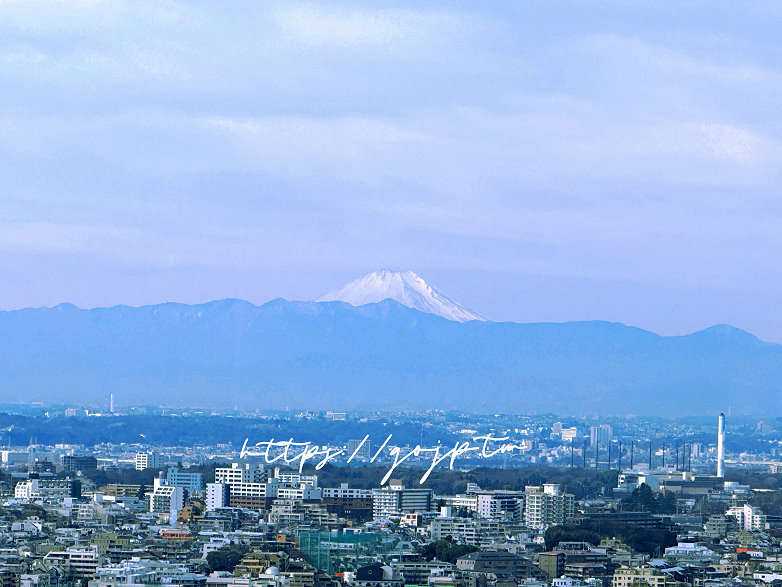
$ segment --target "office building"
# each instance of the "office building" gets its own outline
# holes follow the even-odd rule
[[[183,487],[188,490],[189,495],[200,494],[203,488],[203,475],[200,473],[190,473],[184,472],[175,467],[168,468],[166,475],[166,481],[168,485]]]
[[[362,439],[351,439],[347,441],[346,450],[347,459],[353,456],[354,459],[363,460],[368,460],[372,457],[371,448],[371,443],[369,439],[367,439],[362,443]]]
[[[612,433],[612,426],[606,424],[590,427],[590,445],[594,447],[598,442],[600,447],[608,447],[613,438]]]
[[[63,455],[61,458],[61,466],[64,473],[74,473],[78,471],[93,470],[97,468],[97,460],[94,456],[72,455]]]

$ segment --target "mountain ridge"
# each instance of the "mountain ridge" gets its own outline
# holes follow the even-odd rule
[[[415,310],[392,300],[356,307],[343,302],[291,302],[279,298],[260,305],[232,298],[199,304],[168,303],[138,307],[31,309],[0,312],[0,387],[8,399],[98,401],[111,392],[125,404],[208,405],[222,404],[275,407],[305,405],[313,409],[454,409],[526,412],[687,414],[727,406],[757,414],[782,408],[782,345],[762,341],[741,330],[706,329],[682,336],[665,336],[617,322],[591,321],[561,323],[457,322]]]
[[[292,300],[282,297],[278,297],[259,304],[240,298],[227,297],[203,302],[162,302],[155,304],[143,304],[139,306],[124,304],[117,304],[110,306],[94,306],[87,309],[69,302],[60,302],[52,306],[33,306],[8,310],[0,310],[0,315],[11,313],[41,310],[55,310],[64,307],[85,312],[96,310],[114,310],[121,309],[140,310],[150,308],[158,308],[164,306],[173,306],[193,308],[210,306],[227,302],[239,302],[243,305],[258,309],[269,307],[273,305],[286,305],[315,306],[335,304],[360,310],[364,306],[378,306],[388,302],[422,314],[436,315],[410,307],[389,298],[359,306],[337,300],[329,301],[305,300]],[[652,330],[618,321],[596,318],[589,320],[569,320],[562,322],[548,320],[537,322],[519,322],[512,320],[476,320],[476,322],[483,322],[491,324],[543,325],[594,324],[614,325],[636,330],[662,338],[680,338],[708,332],[713,332],[721,335],[732,332],[745,335],[762,343],[782,347],[782,343],[764,340],[749,331],[730,324],[720,323],[682,334],[661,334]]]
[[[283,297],[279,297],[257,304],[241,298],[228,297],[196,303],[169,301],[152,304],[133,305],[119,304],[108,306],[81,307],[69,302],[61,302],[51,306],[34,306],[14,309],[0,310],[0,315],[14,313],[66,309],[84,312],[121,309],[138,310],[164,307],[162,306],[192,308],[213,306],[228,302],[236,302],[257,309],[280,305],[315,306],[335,304],[360,310],[364,306],[378,306],[388,302],[422,314],[436,315],[406,306],[398,301],[388,298],[379,301],[357,306],[337,300],[329,301],[307,300],[289,300]],[[782,343],[767,341],[744,329],[725,323],[719,323],[686,333],[666,335],[641,327],[614,320],[599,319],[559,321],[520,322],[509,320],[484,320],[476,321],[499,325],[503,324],[524,325],[560,325],[595,324],[614,325],[629,329],[633,329],[659,337],[672,339],[692,336],[707,332],[729,336],[733,333],[746,336],[764,344],[782,347]],[[447,319],[437,315],[438,318]]]

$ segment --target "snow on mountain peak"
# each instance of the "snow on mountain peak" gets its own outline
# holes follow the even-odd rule
[[[437,315],[453,321],[464,322],[472,320],[485,320],[485,319],[427,284],[423,279],[411,271],[400,272],[385,270],[370,273],[359,279],[349,283],[339,290],[324,295],[317,299],[318,302],[333,301],[347,302],[355,306],[379,302],[385,299],[391,299],[411,308],[424,312]]]

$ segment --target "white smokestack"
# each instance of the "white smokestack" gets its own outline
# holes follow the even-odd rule
[[[720,414],[719,424],[717,426],[717,477],[725,477],[725,414]]]

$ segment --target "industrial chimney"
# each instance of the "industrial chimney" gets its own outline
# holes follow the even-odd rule
[[[722,478],[724,477],[724,452],[725,430],[725,414],[721,413],[719,417],[718,424],[717,454],[717,477]]]

